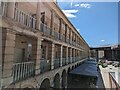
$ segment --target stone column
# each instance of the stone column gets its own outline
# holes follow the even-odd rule
[[[36,29],[39,30],[40,30],[41,18],[41,6],[40,8],[41,4],[40,6],[41,2],[37,2],[37,6],[36,17]]]
[[[68,64],[68,47],[66,47],[66,64]]]
[[[2,30],[0,30],[0,90],[2,89],[2,83],[1,85],[2,77],[2,59],[3,61],[2,52]]]
[[[9,17],[13,19],[14,17],[15,6],[15,2],[8,2],[7,15]]]
[[[62,39],[61,34],[61,28],[62,22],[61,24],[62,20],[60,17],[59,21],[59,25],[60,23],[59,28],[59,39]]]
[[[65,25],[65,42],[67,42],[67,27],[68,27],[66,23]]]
[[[75,49],[73,49],[73,54],[74,60],[73,60],[75,63]]]
[[[72,63],[72,48],[70,48],[70,63]]]
[[[62,75],[60,78],[60,88],[62,88]]]
[[[3,87],[10,85],[9,84],[13,82],[13,78],[12,73],[13,71],[14,57],[15,43],[16,33],[12,31],[9,30],[11,29],[2,29],[2,48],[3,46],[2,51],[2,56],[3,54],[2,63],[2,67],[3,65],[2,72],[2,84],[1,82],[2,86]]]
[[[36,47],[37,47],[35,51],[36,55],[36,60],[35,58],[36,62],[35,61],[36,64],[35,69],[35,73],[36,75],[40,74],[40,65],[41,53],[41,35],[38,33],[37,37],[38,36]],[[33,45],[34,45],[34,44],[33,43]]]
[[[66,76],[66,81],[65,88],[67,88],[68,84],[67,85],[68,81],[67,83],[68,79],[67,74]]]
[[[54,35],[54,10],[51,10],[51,27],[52,31],[51,29],[51,35],[55,36]]]
[[[63,46],[61,44],[60,49],[60,66],[62,66],[62,59],[63,55],[62,57],[63,53]]]
[[[51,63],[51,69],[54,69],[54,59],[55,55],[54,57],[55,53],[55,45],[56,44],[52,43],[52,50],[51,54],[52,52]]]

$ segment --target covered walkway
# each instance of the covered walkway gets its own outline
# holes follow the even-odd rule
[[[98,88],[104,88],[103,82],[98,68],[97,64],[98,63],[94,60],[91,59],[86,61],[78,67],[73,70],[70,72],[69,71],[69,76],[71,79],[71,80],[67,82],[69,82],[68,87],[69,88],[94,88],[95,90],[96,86]],[[98,86],[103,86],[101,87]]]
[[[75,69],[70,72],[69,74],[74,75],[88,76],[93,77],[98,77],[97,66],[97,62],[94,61],[96,60],[88,60],[86,61],[81,65]]]

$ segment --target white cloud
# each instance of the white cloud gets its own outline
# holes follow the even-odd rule
[[[79,4],[75,4],[76,5],[73,5],[77,7],[81,5]]]
[[[72,10],[62,10],[63,12],[68,13],[77,13],[79,11],[74,9]]]
[[[78,33],[79,31],[81,30],[77,28]]]
[[[70,3],[71,7],[73,6],[73,2]]]
[[[86,4],[82,3],[84,4],[80,4],[80,7],[87,8],[91,8],[91,4]]]
[[[66,13],[64,14],[69,18],[75,18],[76,16],[74,14]]]
[[[106,40],[101,40],[101,42],[104,42]]]
[[[70,18],[75,18],[76,16],[77,15],[73,15],[79,11],[74,9],[72,10],[62,10],[67,17]]]
[[[92,5],[90,4],[84,3],[80,3],[82,4],[76,4],[73,6],[84,8],[91,8]]]

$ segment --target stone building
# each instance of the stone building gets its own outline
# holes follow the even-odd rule
[[[1,29],[0,30],[0,48],[2,52],[0,55],[1,59],[0,60],[0,87],[1,89],[8,88],[21,88],[25,89],[36,88],[47,88],[47,90],[51,88],[66,88],[67,86],[67,74],[70,70],[75,68],[75,67],[79,66],[79,64],[88,58],[89,58],[89,53],[90,49],[88,45],[79,33],[67,18],[56,3],[54,2],[1,2],[0,5],[1,10],[0,25]]]
[[[120,61],[120,45],[111,45],[109,46],[104,46],[98,47],[90,48],[91,52],[91,57],[99,59],[104,59],[112,61]]]

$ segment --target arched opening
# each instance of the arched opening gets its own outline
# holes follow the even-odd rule
[[[41,84],[40,89],[41,90],[42,89],[46,90],[50,90],[50,82],[48,78],[46,80],[45,78]]]
[[[67,75],[65,70],[63,70],[62,75],[62,88],[64,89],[67,85]]]
[[[72,66],[72,71],[74,68],[74,66]]]
[[[76,63],[76,69],[78,67]]]
[[[77,67],[75,64],[75,69]]]
[[[54,88],[60,88],[60,75],[57,73],[54,78]]]
[[[70,82],[71,84],[70,80],[71,82],[71,78],[69,74],[69,73],[71,70],[70,66],[67,71],[67,88]]]
[[[70,67],[69,66],[67,73],[67,74],[71,71]]]

